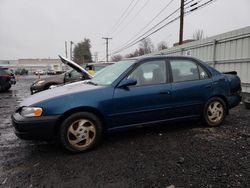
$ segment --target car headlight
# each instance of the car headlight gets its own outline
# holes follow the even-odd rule
[[[36,107],[23,107],[20,112],[21,115],[25,117],[37,117],[41,116],[43,111],[42,108]]]
[[[34,83],[34,85],[38,86],[44,83],[46,81],[44,80],[39,80],[41,81],[36,81],[38,82]]]

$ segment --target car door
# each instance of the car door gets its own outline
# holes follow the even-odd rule
[[[200,63],[188,58],[189,59],[174,58],[176,59],[170,59],[170,64],[172,76],[172,86],[173,108],[173,117],[185,117],[200,116],[203,111],[203,106],[213,89],[212,86],[212,80],[209,71]]]
[[[114,93],[113,101],[114,111],[113,118],[113,123],[117,126],[122,126],[145,123],[165,120],[170,117],[171,107],[171,83],[169,83],[168,71],[166,60],[164,58],[160,59],[148,60],[140,63],[125,79],[132,78],[137,80],[137,84],[133,86],[129,86],[128,88],[115,88]]]

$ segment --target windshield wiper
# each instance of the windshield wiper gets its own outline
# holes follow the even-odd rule
[[[84,83],[89,84],[96,86],[98,85],[98,84],[91,81],[88,81]]]

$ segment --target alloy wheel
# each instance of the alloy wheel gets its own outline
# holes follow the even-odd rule
[[[207,117],[210,122],[215,124],[222,120],[224,113],[224,109],[222,104],[218,101],[214,101],[210,103],[207,110]]]
[[[67,133],[67,137],[68,141],[72,146],[81,149],[79,148],[84,148],[89,146],[94,140],[96,136],[96,129],[94,125],[90,120],[85,119],[81,119],[72,123],[69,127]]]

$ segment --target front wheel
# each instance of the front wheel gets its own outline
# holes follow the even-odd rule
[[[95,147],[99,142],[101,138],[102,134],[102,124],[98,117],[95,115],[91,113],[87,112],[79,112],[74,114],[73,114],[66,119],[64,121],[61,126],[60,131],[60,140],[65,149],[66,149],[71,152],[81,152],[89,150]]]
[[[225,101],[218,97],[213,97],[207,102],[204,109],[203,120],[206,125],[211,126],[217,126],[221,125],[225,118],[226,114],[226,106]]]

